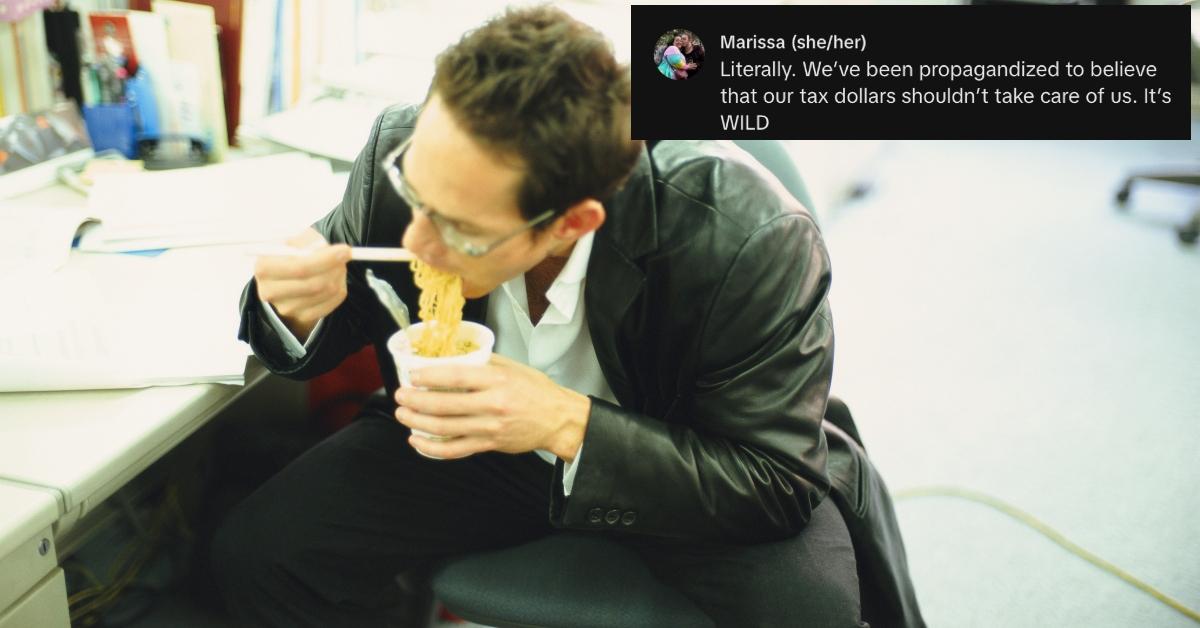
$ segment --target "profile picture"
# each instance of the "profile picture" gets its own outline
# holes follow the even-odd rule
[[[704,47],[702,42],[691,30],[676,28],[663,33],[656,42],[654,49],[654,61],[663,77],[673,80],[687,80],[695,77],[701,72],[704,62]]]

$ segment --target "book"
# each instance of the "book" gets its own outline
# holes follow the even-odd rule
[[[221,77],[221,69],[217,45],[215,14],[209,6],[166,0],[153,0],[153,11],[165,18],[170,55],[176,75],[193,77],[196,94],[193,102],[191,98],[180,99],[185,113],[189,103],[196,106],[196,123],[200,134],[209,146],[209,156],[212,161],[223,161],[227,148],[227,133]]]
[[[34,13],[17,22],[0,22],[0,103],[4,111],[11,114],[45,110],[53,105],[55,96],[49,54],[46,44],[44,24],[40,13]]]

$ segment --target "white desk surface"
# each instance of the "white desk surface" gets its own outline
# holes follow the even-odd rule
[[[0,478],[48,488],[57,493],[56,515],[70,525],[192,433],[245,389],[241,386],[209,383],[132,389],[0,393]],[[73,298],[72,307],[102,316],[115,317],[166,339],[180,333],[234,343],[241,289],[250,275],[254,260],[241,250],[222,246],[172,250],[158,258],[72,252],[67,265],[49,278]],[[53,208],[84,202],[60,189],[50,189],[28,197]],[[12,308],[36,311],[46,305],[28,298],[7,303],[0,313],[0,323],[12,320]],[[247,387],[266,375],[261,368],[247,373]],[[39,275],[20,278],[33,283],[46,281]]]
[[[57,516],[71,514],[71,520],[81,517],[209,420],[245,388],[220,384],[195,385],[100,391],[71,391],[48,393],[0,393],[0,479],[10,479],[58,491]],[[248,374],[247,387],[266,375],[261,369]]]
[[[59,517],[56,502],[52,491],[6,482],[0,482],[0,557],[6,556],[20,545],[52,524]]]

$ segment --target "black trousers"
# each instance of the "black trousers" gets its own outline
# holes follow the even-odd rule
[[[409,593],[396,581],[399,573],[418,579],[440,560],[464,553],[516,545],[554,533],[548,517],[553,468],[535,455],[482,454],[451,462],[425,459],[407,444],[408,430],[386,414],[369,412],[302,455],[233,509],[212,543],[212,568],[228,610],[246,626],[334,628],[407,625],[417,621],[397,614]],[[659,579],[688,596],[721,627],[861,626],[855,557],[847,529],[834,503],[825,499],[801,534],[785,541],[748,545],[627,539]]]

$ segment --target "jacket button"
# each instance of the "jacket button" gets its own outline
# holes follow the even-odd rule
[[[598,508],[594,508],[589,511],[588,515],[588,519],[590,523],[597,524],[601,522],[604,514],[602,509]]]
[[[632,525],[636,519],[636,513],[633,511],[626,511],[621,518],[621,523],[626,526]]]
[[[620,520],[621,514],[619,510],[614,509],[607,512],[604,518],[605,522],[610,525],[616,524]]]

